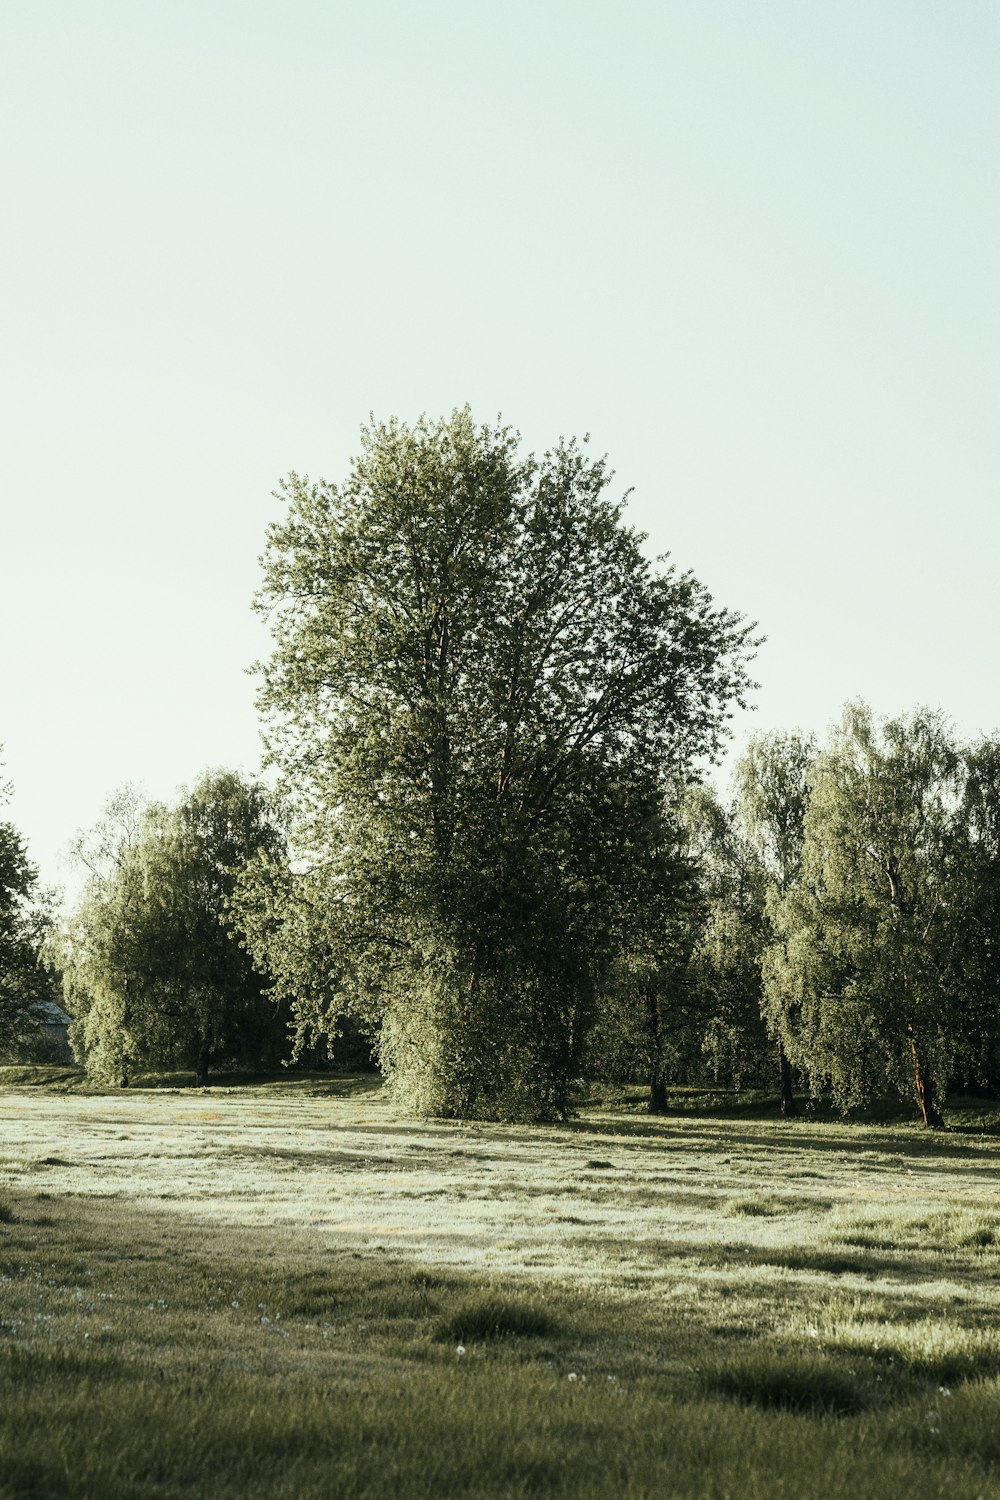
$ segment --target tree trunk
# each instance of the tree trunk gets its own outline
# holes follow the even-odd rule
[[[123,980],[123,996],[122,1029],[126,1034],[131,1022],[131,1011],[129,995],[129,981],[127,973]],[[122,1089],[129,1087],[129,1074],[127,1061],[121,1064],[120,1085]]]
[[[668,1106],[666,1083],[658,1060],[655,1060],[651,1072],[649,1106],[649,1113],[654,1114],[662,1114],[666,1112]]]
[[[654,1114],[666,1113],[667,1106],[667,1090],[661,1056],[660,1022],[656,995],[651,992],[645,995],[646,1018],[649,1054],[650,1078],[649,1113]]]
[[[208,1046],[203,1044],[199,1050],[196,1069],[196,1087],[205,1087],[208,1083],[208,1078],[210,1055]]]
[[[937,1107],[936,1094],[932,1077],[922,1068],[912,1023],[907,1029],[913,1063],[916,1094],[924,1128],[944,1129],[944,1121]]]
[[[786,1119],[797,1115],[798,1111],[792,1088],[792,1070],[780,1039],[777,1045],[779,1076],[779,1090],[781,1115]]]

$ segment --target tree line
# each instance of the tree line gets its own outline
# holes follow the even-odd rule
[[[940,1098],[953,1083],[988,1088],[997,1080],[996,969],[1000,748],[958,746],[941,718],[927,712],[880,725],[855,705],[823,748],[800,736],[758,736],[737,766],[732,799],[722,800],[698,774],[722,749],[731,712],[749,695],[756,628],[663,558],[652,563],[609,492],[612,475],[582,442],[564,441],[540,458],[522,453],[515,432],[476,424],[465,409],[442,421],[372,425],[343,485],[290,476],[279,492],[284,512],[268,531],[258,609],[269,621],[275,649],[257,671],[272,791],[225,771],[206,776],[174,806],[142,807],[126,790],[76,850],[88,876],[78,908],[34,948],[60,971],[78,1053],[93,1073],[119,1084],[143,1066],[193,1066],[202,1082],[221,1060],[254,1064],[333,1051],[365,1041],[403,1102],[421,1113],[520,1120],[564,1117],[585,1075],[649,1079],[651,1108],[665,1108],[670,1086],[711,1074],[728,1084],[774,1080],[787,1113],[803,1089],[848,1107],[891,1089],[914,1093],[926,1124],[940,1123]]]
[[[942,1126],[942,1098],[951,1091],[995,1098],[1000,1085],[1000,740],[961,744],[941,715],[925,710],[879,723],[862,703],[853,703],[823,745],[798,734],[756,736],[734,769],[732,796],[724,801],[706,787],[691,788],[679,801],[678,820],[692,872],[688,913],[666,966],[641,974],[601,1039],[606,1059],[627,1071],[644,1055],[651,1072],[651,1100],[665,1102],[665,1080],[690,1081],[706,1066],[728,1084],[771,1084],[786,1114],[796,1112],[795,1084],[814,1098],[827,1093],[842,1110],[861,1106],[889,1093],[913,1100],[925,1126]],[[621,1050],[628,1016],[633,1018],[629,1044]]]

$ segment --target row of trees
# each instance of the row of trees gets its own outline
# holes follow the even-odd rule
[[[812,1078],[829,1079],[835,1098],[848,1105],[889,1088],[913,1087],[925,1125],[939,1125],[941,1092],[951,1083],[991,1092],[1000,1080],[1000,988],[996,946],[1000,931],[1000,743],[988,740],[970,748],[959,745],[940,716],[924,712],[876,726],[865,707],[852,705],[810,774],[799,877],[768,908],[775,935],[763,964],[765,1014],[794,1057]]]
[[[754,627],[714,602],[693,575],[650,560],[608,493],[609,470],[572,441],[536,460],[507,428],[475,426],[467,409],[442,422],[373,426],[342,487],[291,476],[281,490],[286,514],[269,530],[259,608],[272,625],[274,653],[258,670],[270,760],[280,779],[274,800],[229,772],[207,777],[175,807],[140,808],[127,793],[78,852],[90,872],[83,903],[49,948],[63,970],[79,1048],[94,1072],[121,1081],[140,1065],[193,1064],[203,1080],[212,1061],[272,1056],[287,1028],[296,1049],[339,1046],[345,1032],[366,1034],[399,1097],[417,1111],[473,1117],[544,1118],[566,1114],[582,1074],[649,1075],[652,1108],[663,1108],[671,1084],[712,1070],[735,1083],[774,1077],[787,1113],[796,1080],[849,1106],[890,1088],[913,1088],[927,1124],[940,1122],[939,1097],[949,1082],[996,1080],[1000,748],[961,748],[932,713],[880,725],[854,706],[824,749],[796,735],[758,738],[740,763],[729,804],[698,783],[695,768],[720,749],[729,713],[748,691]]]
[[[995,748],[961,749],[931,713],[877,727],[864,707],[853,707],[825,750],[793,736],[759,739],[740,763],[730,807],[693,785],[695,761],[717,750],[727,714],[747,689],[753,627],[714,604],[692,575],[650,565],[607,491],[609,472],[572,442],[538,459],[522,458],[509,430],[474,427],[467,410],[445,422],[372,428],[344,486],[288,480],[285,519],[270,529],[260,607],[272,625],[276,651],[262,669],[261,701],[302,861],[295,874],[259,863],[241,889],[246,940],[293,1009],[300,1037],[322,1041],[352,1015],[379,1033],[382,1064],[413,1107],[443,1113],[531,1116],[563,1113],[581,1069],[636,1056],[636,1031],[649,1058],[652,1106],[663,1104],[667,1083],[711,1062],[729,1078],[750,1079],[770,1057],[786,1113],[793,1108],[793,1071],[846,1106],[911,1082],[926,1124],[939,1123],[938,1093],[951,1080],[990,1085],[997,1042]]]
[[[877,724],[865,705],[853,704],[823,748],[798,735],[768,735],[754,741],[736,768],[733,797],[725,806],[703,788],[689,794],[680,811],[695,880],[694,922],[655,1000],[675,1021],[664,1049],[649,1032],[633,1032],[632,1057],[647,1056],[653,1076],[670,1066],[678,1079],[697,1071],[699,1055],[729,1081],[774,1081],[786,1113],[793,1111],[792,1069],[813,1095],[826,1091],[845,1109],[892,1091],[915,1098],[925,1125],[941,1125],[941,1098],[948,1087],[990,1094],[1000,1085],[1000,742],[961,745],[939,715],[925,711]]]
[[[648,890],[640,898],[644,925],[625,928],[593,988],[573,1074],[649,1080],[651,1109],[665,1109],[670,1085],[714,1078],[737,1086],[768,1083],[779,1091],[784,1113],[794,1112],[793,1079],[849,1108],[889,1091],[914,1094],[926,1125],[941,1124],[940,1097],[949,1085],[991,1093],[1000,1081],[1000,985],[995,954],[1000,918],[1000,743],[961,747],[938,715],[921,713],[877,727],[865,707],[853,704],[823,750],[799,735],[758,736],[736,767],[732,798],[725,804],[706,786],[676,784],[655,817],[658,911]],[[136,1067],[191,1066],[204,1083],[211,1063],[272,1064],[284,1054],[287,1030],[337,1052],[344,1025],[359,1024],[379,1047],[387,1015],[359,986],[338,1007],[321,1008],[334,985],[343,986],[345,941],[316,947],[327,910],[303,910],[317,888],[310,870],[294,871],[273,799],[231,773],[209,774],[173,808],[145,806],[128,787],[114,798],[102,823],[76,845],[90,876],[83,902],[48,950],[59,957],[80,1054],[97,1077],[123,1084]],[[36,961],[42,917],[37,909],[21,936],[20,989],[17,1008],[23,1019],[48,982]],[[502,1037],[507,1025],[486,1013],[465,1022]],[[526,1079],[508,1114],[525,1112]],[[282,992],[294,973],[295,993]]]

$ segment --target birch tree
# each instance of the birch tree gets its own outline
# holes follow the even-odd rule
[[[778,1016],[791,1058],[819,1084],[828,1079],[840,1104],[860,1103],[890,1088],[914,1095],[925,1126],[941,1126],[941,1093],[961,1051],[961,1004],[950,959],[954,933],[954,851],[961,824],[963,759],[942,717],[926,710],[879,725],[864,704],[849,705],[827,749],[816,760],[804,823],[801,877],[774,908],[775,942],[767,956],[766,983],[772,1014]]]

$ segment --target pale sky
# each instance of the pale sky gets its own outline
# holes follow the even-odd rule
[[[968,735],[1000,728],[998,555],[1000,538],[1000,8],[991,0],[590,0],[363,0],[4,0],[0,10],[0,297],[0,742],[16,794],[8,809],[48,881],[63,879],[58,852],[125,779],[167,798],[210,765],[256,770],[260,748],[248,665],[268,644],[249,608],[275,484],[288,469],[340,479],[367,417],[438,415],[468,401],[481,421],[503,414],[534,450],[587,430],[632,494],[630,520],[766,633],[756,713],[735,721],[735,743],[772,726],[824,730],[848,697],[865,696],[880,714],[938,706]]]

